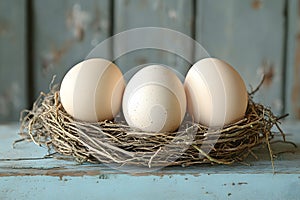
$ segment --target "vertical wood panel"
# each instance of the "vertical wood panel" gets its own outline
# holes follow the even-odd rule
[[[218,57],[231,63],[242,75],[247,85],[256,86],[260,80],[262,72],[267,72],[267,80],[257,95],[257,100],[271,107],[276,113],[280,113],[284,106],[294,119],[300,119],[300,72],[298,59],[299,35],[299,0],[288,0],[288,50],[284,53],[284,37],[285,19],[284,12],[285,0],[249,0],[241,1],[235,0],[219,1],[197,0],[197,15],[196,38],[208,51],[214,57]],[[82,60],[96,44],[109,37],[110,15],[109,0],[102,0],[74,1],[70,0],[58,1],[34,0],[34,65],[34,93],[36,98],[40,91],[46,91],[53,75],[57,74],[57,82],[59,82],[67,70],[76,63]],[[26,23],[25,0],[17,1],[0,0],[0,121],[16,120],[19,116],[19,111],[27,106],[26,81],[26,34]],[[133,28],[147,26],[158,26],[173,29],[191,36],[193,28],[193,0],[153,0],[115,0],[114,13],[115,11],[114,32],[116,33]],[[154,50],[143,50],[130,53],[118,59],[117,62],[124,71],[141,64],[152,62],[156,62],[172,66],[184,74],[190,65],[181,58],[166,52]],[[286,92],[282,93],[284,85],[283,78],[284,63],[283,56],[287,52],[286,67]],[[287,100],[283,106],[283,98]]]
[[[26,0],[13,0],[9,1],[5,0],[0,0],[0,123],[19,119],[20,110],[25,108],[27,99],[26,94],[26,68],[25,47],[26,43],[25,39],[26,31],[26,15],[25,11],[26,5]]]
[[[172,29],[190,36],[192,35],[192,6],[192,0],[117,0],[115,2],[115,11],[114,32],[117,33],[133,28],[148,27],[160,27]],[[149,63],[158,63],[167,65],[177,70],[183,74],[185,74],[190,65],[183,59],[173,54],[155,49],[145,49],[129,53],[119,58],[116,62],[124,73],[125,72],[136,66]],[[174,45],[180,45],[178,41],[174,41]]]
[[[48,87],[53,75],[57,75],[56,82],[60,82],[65,73],[75,64],[85,59],[89,52],[100,42],[109,37],[110,21],[110,17],[109,0],[80,0],[76,1],[70,0],[54,0],[50,1],[46,0],[34,0],[34,33],[35,37],[34,54],[34,67],[35,89],[35,98],[42,91],[48,91]]]
[[[266,73],[266,81],[255,98],[260,102],[271,107],[275,113],[281,113],[283,106],[282,96],[283,86],[283,74],[284,36],[284,22],[285,18],[284,13],[285,5],[285,1],[281,0],[247,0],[243,1],[235,0],[217,1],[205,0],[201,0],[197,2],[197,32],[196,37],[208,51],[212,57],[217,57],[225,60],[231,64],[237,69],[244,79],[247,85],[252,85],[254,88],[260,81],[262,73]]]
[[[286,111],[290,114],[290,118],[294,120],[300,120],[300,7],[299,9],[300,4],[300,0],[288,0],[288,21],[287,54],[287,61],[286,65],[287,69],[286,92]]]

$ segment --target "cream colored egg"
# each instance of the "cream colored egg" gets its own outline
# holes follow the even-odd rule
[[[160,65],[150,65],[138,71],[130,80],[126,87],[123,98],[122,106],[125,119],[130,126],[135,127],[143,131],[152,132],[171,132],[176,130],[180,125],[184,117],[186,110],[186,97],[182,83],[172,70]]]
[[[111,62],[107,60],[98,58],[86,60],[77,64],[67,72],[62,81],[60,89],[60,96],[61,102],[66,112],[76,119],[85,121],[94,122],[113,119],[120,109],[121,105],[123,92],[125,87],[123,76],[119,68]]]
[[[248,103],[248,95],[244,81],[236,70],[230,65],[224,61],[214,58],[206,58],[199,61],[192,66],[187,75],[184,85],[187,97],[188,111],[193,118],[195,122],[212,127],[219,127],[238,121],[244,117]]]

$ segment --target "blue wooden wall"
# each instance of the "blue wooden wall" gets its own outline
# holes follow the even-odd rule
[[[299,0],[167,0],[51,0],[0,0],[0,123],[17,120],[21,109],[30,107],[33,101],[41,91],[47,91],[53,75],[57,75],[58,83],[70,67],[85,58],[90,51],[100,42],[117,33],[133,28],[152,26],[169,28],[183,33],[194,38],[203,45],[211,56],[223,59],[232,64],[241,74],[249,88],[251,84],[254,88],[261,79],[262,74],[266,72],[266,81],[255,99],[266,105],[271,106],[273,111],[278,114],[285,112],[290,112],[289,120],[300,120],[300,33]],[[190,65],[183,59],[175,55],[161,51],[148,49],[130,53],[117,59],[116,63],[125,71],[134,66],[152,62],[156,62],[172,66],[184,74]],[[191,57],[194,53],[191,48]]]
[[[19,111],[28,105],[27,98],[27,90],[26,85],[27,81],[26,50],[26,35],[27,31],[26,22],[26,0],[14,0],[10,1],[2,0],[0,2],[0,121],[14,120],[18,119]]]

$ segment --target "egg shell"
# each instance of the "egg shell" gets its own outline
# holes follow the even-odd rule
[[[183,86],[179,79],[172,70],[160,65],[150,65],[138,71],[130,80],[127,85],[124,93],[122,106],[125,119],[129,125],[148,132],[171,132],[177,129],[180,125],[185,115],[186,109],[186,98]]]
[[[193,65],[187,74],[184,85],[187,97],[187,103],[188,111],[195,122],[211,127],[221,127],[236,122],[244,117],[248,103],[248,95],[244,81],[237,71],[230,65],[224,61],[214,58],[206,58],[199,61]]]
[[[114,117],[120,110],[125,83],[120,69],[113,63],[107,60],[99,58],[88,59],[77,64],[67,72],[62,81],[60,89],[60,96],[61,102],[66,112],[76,119],[90,122],[94,122],[113,119]]]

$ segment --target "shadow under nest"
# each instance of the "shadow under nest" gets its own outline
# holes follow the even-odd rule
[[[149,168],[153,167],[174,166],[187,166],[204,163],[219,164],[231,164],[235,162],[242,162],[249,154],[253,154],[252,149],[257,146],[264,144],[268,146],[271,161],[273,166],[273,155],[270,143],[275,134],[271,130],[275,124],[285,142],[285,136],[279,126],[279,120],[285,116],[279,117],[275,116],[270,109],[260,104],[253,101],[253,95],[256,90],[249,94],[249,101],[245,117],[241,120],[217,130],[210,130],[202,125],[184,121],[186,129],[171,133],[153,133],[141,132],[130,127],[125,123],[117,123],[110,121],[106,121],[95,123],[89,123],[75,120],[64,111],[59,99],[59,85],[53,87],[48,94],[42,93],[34,104],[32,109],[23,111],[21,115],[21,134],[24,138],[15,142],[17,142],[29,139],[38,145],[43,145],[56,152],[64,155],[73,156],[78,162],[107,163],[114,163],[120,166],[141,166]]]

